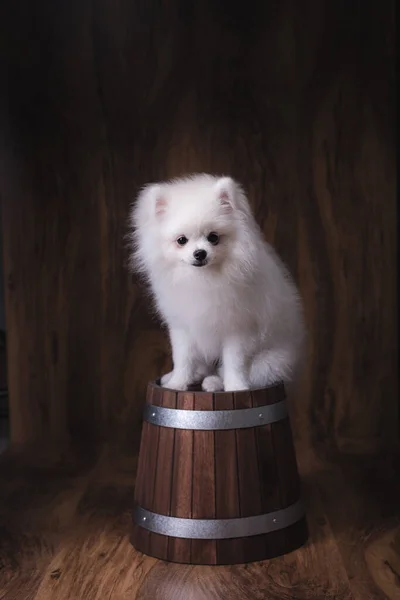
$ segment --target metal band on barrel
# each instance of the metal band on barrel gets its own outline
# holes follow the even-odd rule
[[[178,429],[197,430],[220,430],[250,428],[264,425],[280,421],[288,416],[286,403],[284,400],[273,404],[252,408],[232,410],[201,411],[180,409],[174,409],[157,406],[149,404],[145,404],[144,415],[144,420],[153,425]]]
[[[133,517],[135,523],[148,531],[167,536],[186,539],[230,539],[270,533],[287,527],[297,522],[305,516],[304,503],[300,500],[284,509],[261,515],[242,518],[226,519],[193,519],[172,517],[154,513],[139,506],[135,507]]]

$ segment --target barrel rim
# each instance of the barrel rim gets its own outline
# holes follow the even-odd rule
[[[204,395],[208,395],[211,393],[216,396],[221,395],[219,394],[236,393],[267,392],[276,389],[282,389],[283,394],[286,396],[286,390],[284,382],[275,383],[265,387],[257,388],[251,388],[243,390],[231,391],[207,392],[203,390],[199,390],[190,388],[185,391],[167,387],[160,384],[160,377],[155,380],[151,380],[148,385],[155,389],[171,392],[178,393],[193,393],[199,396]]]

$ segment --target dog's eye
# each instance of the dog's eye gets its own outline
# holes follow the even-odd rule
[[[176,240],[178,245],[183,246],[188,242],[188,240],[185,236],[181,236]]]
[[[217,233],[213,232],[211,232],[207,237],[207,239],[211,244],[216,245],[219,243],[219,236]]]

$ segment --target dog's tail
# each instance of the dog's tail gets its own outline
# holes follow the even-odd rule
[[[261,388],[276,384],[280,382],[289,383],[296,377],[298,370],[298,360],[294,351],[287,349],[282,348],[263,351],[256,355],[250,367],[250,384],[252,388]]]

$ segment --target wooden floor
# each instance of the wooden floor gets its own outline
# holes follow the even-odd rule
[[[82,448],[79,452],[32,449],[28,452],[9,451],[0,458],[0,600],[204,600],[324,599],[341,600],[400,599],[400,466],[397,458],[359,460],[354,458],[332,464],[323,464],[304,451],[297,451],[306,501],[311,539],[307,546],[287,556],[262,563],[231,567],[192,567],[164,563],[137,553],[129,543],[130,519],[137,458],[109,450],[97,451]]]

